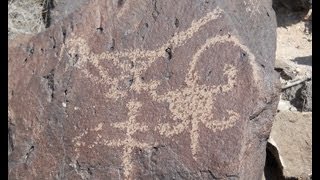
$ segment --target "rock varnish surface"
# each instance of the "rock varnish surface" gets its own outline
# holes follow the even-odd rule
[[[274,68],[276,37],[276,22],[271,0],[225,1],[196,1],[92,0],[67,17],[55,23],[46,31],[33,37],[25,42],[17,40],[10,43],[9,54],[9,132],[8,136],[9,150],[9,179],[236,179],[255,180],[261,178],[265,161],[265,150],[278,100],[277,79]]]

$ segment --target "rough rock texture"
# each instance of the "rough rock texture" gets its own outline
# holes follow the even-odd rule
[[[9,50],[9,151],[9,179],[235,179],[256,180],[262,176],[265,159],[265,150],[278,100],[278,80],[274,68],[276,37],[276,26],[275,15],[271,7],[271,0],[225,1],[199,1],[93,0],[62,20],[57,22],[46,31],[26,41],[11,42]]]
[[[275,0],[273,1],[277,1],[279,2],[283,5],[290,10],[294,11],[307,10],[310,8],[311,8],[312,4],[312,0]]]
[[[33,35],[45,31],[47,27],[49,27],[57,22],[61,20],[85,4],[89,2],[89,0],[76,0],[78,1],[70,0],[8,0],[8,39],[11,40],[15,38],[19,39],[21,37],[18,35]]]
[[[312,31],[312,19],[307,17],[312,14],[310,11],[296,11],[288,9],[275,0],[273,0],[273,8],[276,13],[278,27],[277,28],[277,45],[275,66],[275,70],[279,73],[282,90],[279,103],[276,117],[276,121],[271,131],[273,137],[276,133],[276,140],[270,138],[267,147],[267,151],[266,164],[263,178],[267,180],[280,180],[291,179],[308,180],[312,179],[311,162],[310,160],[311,156],[311,112],[307,113],[302,111],[312,111]],[[282,161],[292,161],[283,169],[292,174],[283,175]],[[280,151],[280,155],[285,157],[280,161],[279,156],[278,147]],[[296,0],[287,0],[289,1],[293,2]],[[304,176],[300,176],[303,172]]]
[[[41,14],[43,8],[40,4],[40,0],[8,0],[8,38],[9,40],[15,38],[17,34],[35,34],[40,32],[44,29],[44,25],[42,23],[42,19]]]
[[[311,81],[306,81],[296,86],[294,86],[285,90],[284,91],[282,95],[282,99],[290,101],[290,103],[300,111],[312,111],[312,81],[310,80]]]
[[[299,113],[299,112],[284,111],[276,114],[276,119],[273,125],[272,130],[269,141],[273,148],[270,148],[270,152],[277,158],[278,163],[282,168],[282,174],[284,178],[309,179],[311,175],[312,171],[312,113],[310,112]]]
[[[53,5],[52,9],[50,9],[50,22],[49,26],[53,25],[69,15],[78,9],[85,5],[89,3],[89,0],[50,0],[46,0],[48,1],[52,1]]]
[[[312,81],[307,81],[306,83],[305,81],[303,88],[302,87],[300,94],[301,92],[301,97],[302,101],[300,101],[301,103],[301,107],[302,111],[312,111]]]

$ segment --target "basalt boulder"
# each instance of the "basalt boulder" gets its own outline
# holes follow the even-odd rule
[[[279,1],[281,4],[287,8],[292,11],[296,11],[309,10],[311,7],[312,9],[312,0],[276,0],[274,1]]]
[[[173,1],[141,0],[93,0],[86,3],[66,17],[51,24],[47,30],[24,41],[17,39],[9,44],[9,110],[8,127],[9,179],[236,179],[255,180],[262,177],[266,154],[266,147],[278,101],[278,78],[274,69],[276,41],[276,21],[271,0],[226,1],[226,0]]]

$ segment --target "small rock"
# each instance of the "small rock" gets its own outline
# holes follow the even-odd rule
[[[280,75],[281,78],[285,80],[291,80],[295,78],[297,74],[297,71],[296,73],[294,68],[295,67],[293,67],[287,63],[282,60],[278,59],[277,61],[276,59],[275,66],[275,71],[277,71]]]
[[[297,109],[289,103],[291,102],[289,101],[287,101],[282,99],[279,101],[278,108],[277,110],[281,112],[282,111],[297,111]]]
[[[300,73],[301,71],[301,69],[300,68],[296,68],[296,72]]]
[[[302,88],[303,85],[302,84],[298,84],[298,85],[290,87],[290,88],[285,89],[282,93],[281,98],[282,100],[286,100],[291,102],[292,100],[296,98],[297,91]]]
[[[291,101],[289,102],[300,111],[312,111],[312,81],[307,81],[303,83],[284,90],[281,98],[283,100]]]

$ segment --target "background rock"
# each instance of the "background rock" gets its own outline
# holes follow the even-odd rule
[[[310,0],[274,0],[277,1],[283,5],[290,10],[293,11],[309,10],[310,9],[312,5],[312,1]]]
[[[312,81],[307,81],[303,83],[293,87],[284,90],[283,95],[282,94],[283,99],[290,101],[292,105],[298,109],[300,111],[312,111]]]
[[[53,24],[45,31],[23,42],[10,42],[9,56],[9,131],[8,144],[13,144],[9,152],[9,177],[19,179],[153,179],[256,179],[261,177],[265,162],[266,145],[278,101],[278,79],[274,70],[276,34],[275,16],[269,0],[261,1],[155,1],[111,1],[93,0],[83,4],[71,14]]]
[[[291,10],[283,6],[280,1],[274,1],[273,4],[276,14],[278,27],[277,30],[277,44],[275,68],[280,75],[280,80],[283,88],[290,84],[301,81],[301,83],[288,88],[284,88],[281,97],[284,101],[289,101],[293,107],[300,111],[312,111],[312,89],[310,88],[312,85],[312,30],[311,21],[303,19],[309,10],[303,10],[297,11]]]
[[[76,0],[78,1],[70,0],[8,0],[8,36],[9,40],[16,38],[20,38],[19,34],[20,35],[34,35],[44,31],[51,25],[61,20],[66,17],[73,12],[78,9],[83,5],[89,2],[89,0]]]
[[[269,142],[267,145],[267,155],[266,164],[263,179],[270,180],[301,179],[312,180],[311,161],[311,133],[311,128],[312,100],[312,89],[311,91],[312,82],[312,9],[306,9],[297,11],[286,7],[279,1],[273,0],[273,8],[275,9],[277,20],[277,45],[275,69],[279,74],[282,88],[281,98],[278,105],[278,114],[276,115],[277,123],[273,124],[272,133],[276,137],[276,141],[269,137]],[[290,162],[290,167],[283,168],[288,158]],[[295,169],[299,169],[296,174],[292,173]],[[286,157],[280,161],[282,156]],[[298,124],[295,120],[299,119]],[[308,113],[302,112],[307,110]],[[305,145],[304,140],[307,142]],[[300,169],[300,166],[304,167]]]
[[[284,112],[280,112],[276,115],[276,119],[273,126],[269,142],[277,149],[271,152],[277,153],[272,155],[277,158],[282,168],[283,177],[287,178],[308,179],[312,173],[312,114],[309,112],[301,113],[297,112],[285,111]]]

